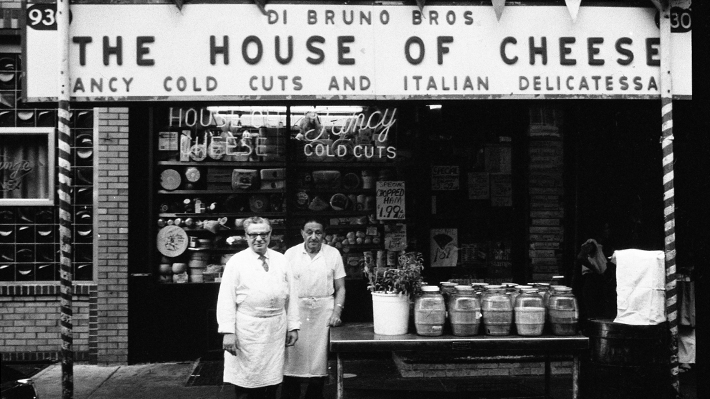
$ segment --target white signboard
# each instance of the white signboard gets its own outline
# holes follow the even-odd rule
[[[266,4],[266,16],[253,4],[185,4],[180,11],[174,4],[71,4],[70,49],[71,97],[78,101],[133,101],[373,99],[556,98],[659,98],[660,31],[654,20],[656,10],[649,1],[647,8],[582,6],[574,23],[565,6],[507,6],[499,22],[491,4],[426,5],[422,14],[415,5]],[[26,23],[26,96],[29,101],[54,101],[57,95],[58,55],[63,38],[58,37],[51,4],[28,4]],[[671,42],[674,95],[688,98],[692,94],[691,32],[673,32]]]
[[[376,214],[378,220],[398,220],[405,219],[405,181],[376,181]]]
[[[455,228],[438,228],[430,230],[431,267],[455,267],[458,262],[458,230]]]

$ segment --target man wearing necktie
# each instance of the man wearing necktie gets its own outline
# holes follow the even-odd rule
[[[266,398],[275,398],[277,388],[283,379],[283,372],[285,347],[294,345],[298,338],[299,321],[298,300],[291,269],[284,255],[268,248],[271,235],[271,225],[267,218],[251,217],[243,223],[249,247],[233,256],[226,264],[219,291],[217,306],[218,331],[223,335],[224,363],[224,382],[234,384],[237,399]]]

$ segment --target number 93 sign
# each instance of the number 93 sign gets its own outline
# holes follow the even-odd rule
[[[57,30],[56,15],[56,4],[34,4],[27,7],[27,27],[37,30]],[[69,16],[71,21],[72,15],[70,10]]]

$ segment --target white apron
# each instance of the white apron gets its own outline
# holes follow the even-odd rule
[[[301,319],[301,328],[299,332],[299,339],[295,345],[286,349],[286,355],[284,375],[296,377],[316,377],[327,376],[327,365],[329,330],[328,323],[334,307],[334,300],[332,296],[318,298],[308,297],[299,299],[299,311]]]
[[[329,328],[328,323],[334,307],[334,297],[327,294],[333,291],[332,266],[327,266],[322,250],[312,260],[308,255],[302,254],[295,263],[291,265],[299,296],[299,310],[301,325],[298,342],[292,347],[286,348],[286,355],[284,375],[295,377],[315,377],[328,376],[327,367]]]
[[[267,272],[261,272],[257,278],[250,278],[248,283],[249,287],[248,293],[237,295],[236,331],[237,343],[236,357],[225,350],[224,354],[224,381],[245,388],[255,388],[278,384],[282,382],[285,344],[287,333],[287,321],[284,309],[288,293],[288,286],[283,274],[275,268]]]

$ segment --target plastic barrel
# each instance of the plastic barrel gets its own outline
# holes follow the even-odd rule
[[[669,398],[672,390],[670,385],[669,346],[669,333],[667,324],[651,325],[630,325],[615,323],[611,320],[601,319],[589,319],[587,332],[590,339],[590,358],[588,364],[582,368],[583,392],[585,398],[636,398],[640,399],[655,398]],[[588,389],[584,389],[585,384]]]

